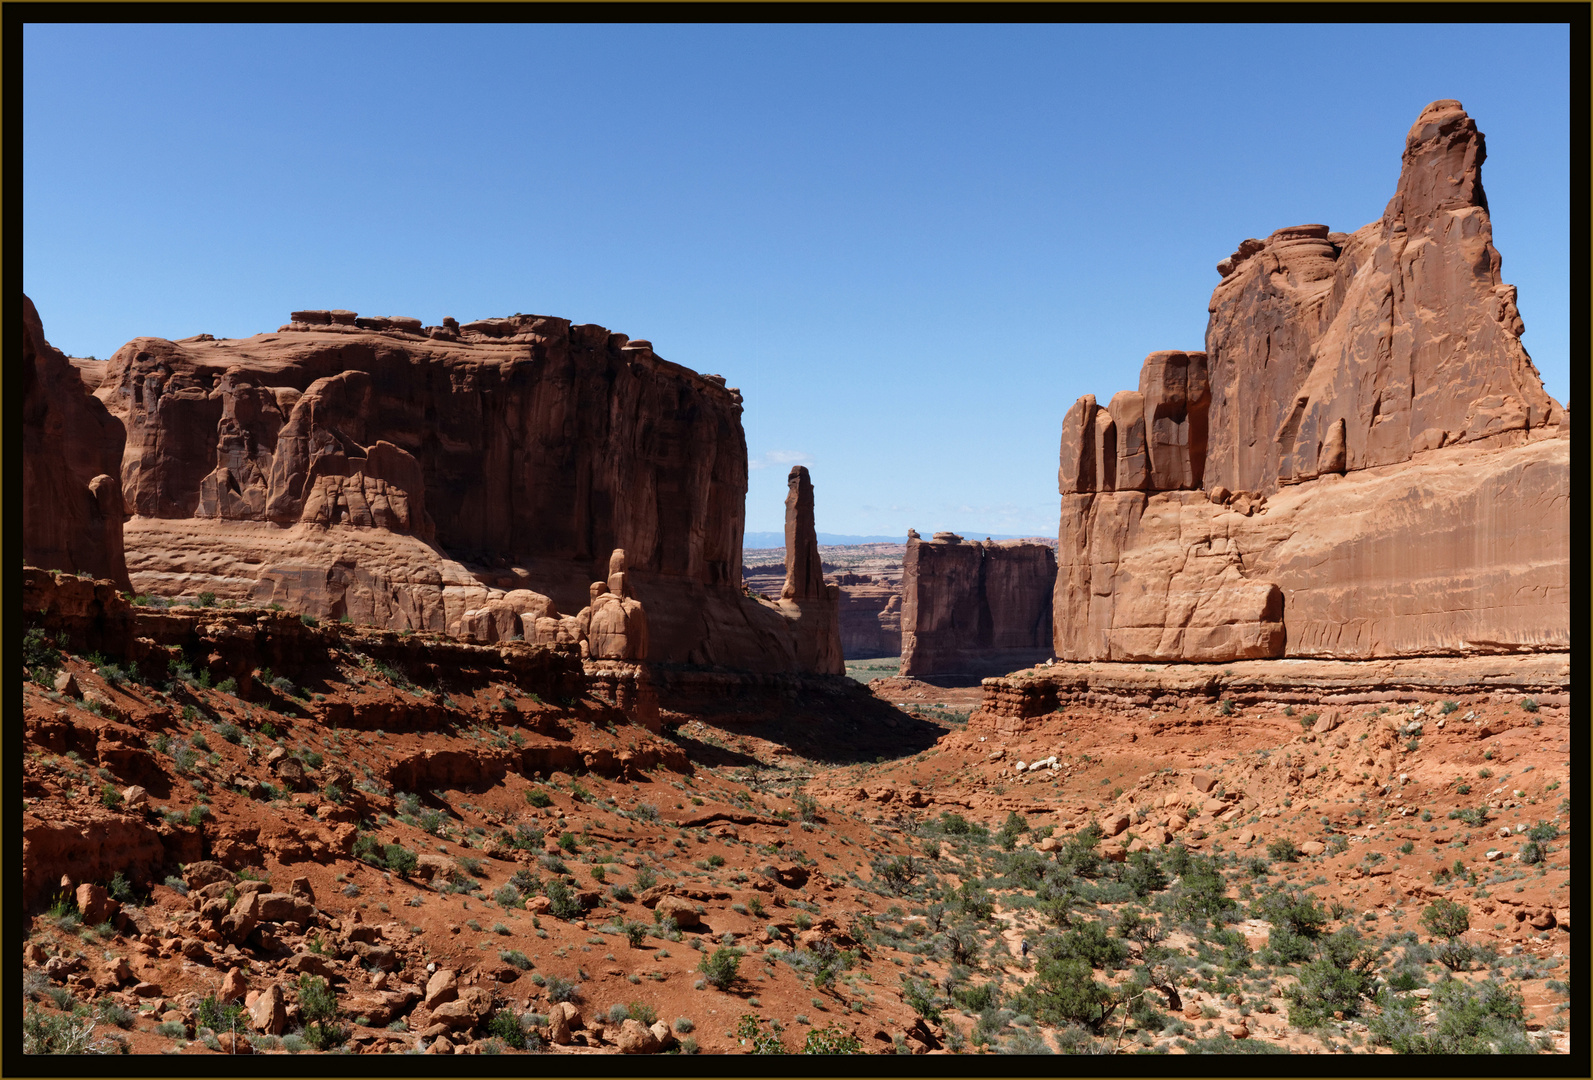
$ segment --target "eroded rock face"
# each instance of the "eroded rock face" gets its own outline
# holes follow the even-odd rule
[[[1484,139],[1456,101],[1439,101],[1425,108],[1408,136],[1399,186],[1382,219],[1348,236],[1314,223],[1277,230],[1265,240],[1248,239],[1217,267],[1223,278],[1212,297],[1205,353],[1153,353],[1145,362],[1138,391],[1119,392],[1105,411],[1087,394],[1064,417],[1055,630],[1056,656],[1069,660],[1225,661],[1286,656],[1361,658],[1566,648],[1569,642],[1569,422],[1546,392],[1519,339],[1522,329],[1513,287],[1501,283],[1480,176]],[[1101,462],[1107,424],[1116,440],[1115,471]]]
[[[902,676],[945,675],[984,675],[1007,672],[1042,661],[1051,655],[1051,590],[1057,574],[1055,555],[1049,545],[1020,541],[969,543],[952,533],[938,533],[928,542],[910,532],[903,564],[902,639]]]
[[[123,589],[130,588],[123,549],[124,510],[119,474],[125,439],[123,424],[90,394],[78,369],[46,340],[40,318],[31,300],[23,296],[23,559],[29,565],[89,574],[114,581]]]
[[[1331,431],[1342,422],[1343,468],[1352,470],[1404,462],[1419,450],[1487,438],[1525,439],[1529,429],[1559,424],[1561,409],[1545,392],[1520,339],[1523,330],[1514,287],[1503,283],[1479,170],[1486,156],[1484,137],[1458,102],[1444,99],[1425,108],[1407,136],[1399,185],[1382,218],[1348,236],[1314,224],[1278,230],[1226,274],[1211,298],[1207,342],[1212,382],[1210,461],[1205,482],[1264,493],[1329,472],[1339,451]]]
[[[794,637],[800,669],[828,674],[843,674],[845,670],[840,633],[840,588],[825,582],[817,542],[812,481],[805,466],[794,466],[789,474],[785,525],[786,577],[778,606],[782,614],[803,630]]]
[[[361,318],[350,312],[300,311],[278,332],[241,340],[135,338],[110,360],[97,394],[131,431],[119,470],[128,505],[133,577],[141,589],[165,594],[210,591],[223,598],[271,601],[311,615],[399,629],[438,630],[488,643],[513,638],[577,642],[596,632],[614,656],[765,671],[819,670],[816,619],[755,601],[741,595],[740,570],[747,468],[739,392],[657,356],[650,345],[593,325],[528,315],[427,328],[406,317]],[[626,593],[612,588],[606,563],[615,548],[626,552]],[[592,581],[601,580],[613,601],[593,602]]]

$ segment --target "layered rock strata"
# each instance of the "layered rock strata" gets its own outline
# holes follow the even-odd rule
[[[1059,482],[1062,499],[1053,631],[1057,657],[1083,661],[1226,661],[1292,656],[1359,658],[1565,649],[1569,642],[1569,420],[1547,393],[1520,340],[1523,329],[1513,287],[1502,283],[1480,176],[1484,138],[1457,102],[1440,100],[1423,110],[1407,140],[1399,186],[1382,218],[1351,235],[1308,224],[1247,241],[1219,265],[1204,353],[1153,353],[1145,362],[1138,391],[1118,393],[1105,410],[1087,394],[1064,417]]]
[[[1569,653],[1558,652],[1521,656],[1477,656],[1430,658],[1392,658],[1364,661],[1238,661],[1220,668],[1207,664],[1059,663],[982,680],[982,703],[971,719],[992,722],[1003,735],[1021,733],[1032,721],[1075,706],[1130,705],[1158,710],[1176,724],[1179,709],[1224,698],[1244,707],[1327,706],[1419,701],[1436,703],[1454,695],[1486,693],[1499,703],[1516,703],[1526,694],[1545,704],[1568,704],[1572,679]]]
[[[46,340],[41,319],[30,298],[22,296],[23,441],[22,474],[23,556],[25,563],[110,579],[123,589],[130,587],[123,547],[124,508],[119,473],[125,441],[124,425],[91,395],[78,368]]]
[[[740,573],[747,463],[737,390],[656,356],[649,342],[556,318],[524,315],[425,328],[416,318],[363,318],[345,311],[301,311],[276,332],[242,340],[138,338],[112,356],[97,394],[129,431],[119,475],[132,518],[126,529],[138,591],[269,601],[315,616],[399,629],[436,630],[489,642],[521,634],[574,642],[562,613],[590,607],[601,639],[630,658],[765,671],[815,670],[829,643],[803,598],[790,610],[742,596]],[[619,602],[647,597],[645,649],[639,653],[628,613],[622,620],[589,587],[596,580]],[[615,548],[625,551],[625,594],[612,589],[607,562]]]
[[[1022,541],[967,543],[954,533],[937,533],[927,542],[910,530],[903,565],[901,672],[903,676],[974,676],[1008,672],[1051,656],[1051,586],[1057,575],[1055,556],[1049,545]]]

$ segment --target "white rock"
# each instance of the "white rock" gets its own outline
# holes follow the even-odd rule
[[[1491,849],[1486,854],[1485,858],[1490,862],[1496,861],[1502,857],[1504,853],[1497,849]]]

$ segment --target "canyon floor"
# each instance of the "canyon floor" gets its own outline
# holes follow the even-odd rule
[[[824,694],[762,688],[716,707],[662,698],[659,734],[597,699],[532,690],[505,667],[422,674],[376,658],[364,631],[321,626],[303,670],[258,671],[246,701],[178,658],[156,673],[123,657],[88,654],[37,628],[26,639],[21,758],[25,879],[24,1038],[29,1051],[190,1054],[395,1053],[1199,1053],[1569,1052],[1570,916],[1569,705],[1486,692],[1335,708],[1184,698],[1176,703],[1067,705],[1006,735],[976,686],[947,687],[896,677],[893,660],[854,661]]]

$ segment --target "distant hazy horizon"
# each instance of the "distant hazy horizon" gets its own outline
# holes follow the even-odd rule
[[[103,358],[137,335],[245,337],[277,328],[295,308],[338,308],[438,322],[528,312],[593,322],[654,343],[657,354],[741,389],[749,464],[746,529],[780,531],[789,466],[810,466],[819,528],[836,535],[903,537],[972,521],[1009,536],[1055,534],[1061,417],[1077,396],[1133,388],[1148,352],[1202,348],[1216,266],[1241,240],[1310,221],[1348,232],[1379,218],[1396,187],[1407,130],[1431,100],[1459,98],[1488,139],[1484,179],[1505,281],[1517,285],[1527,344],[1551,394],[1565,402],[1571,378],[1570,34],[1568,24],[784,25],[95,24],[64,21],[21,25],[21,280],[57,348]]]
[[[905,532],[899,536],[835,534],[818,532],[817,539],[820,546],[847,546],[869,544],[905,544],[907,539]],[[934,531],[952,531],[968,541],[1031,539],[1047,539],[1055,542],[1055,529],[1048,534],[994,534],[979,530],[950,529]],[[783,549],[785,541],[783,532],[761,531],[745,533],[744,538],[744,551]],[[927,539],[933,534],[920,531],[920,535]]]

